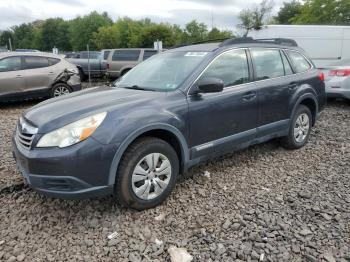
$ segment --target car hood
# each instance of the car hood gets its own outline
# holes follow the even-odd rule
[[[23,118],[31,124],[38,128],[38,133],[46,133],[88,116],[107,111],[108,112],[117,110],[120,108],[127,108],[127,110],[123,110],[123,114],[128,113],[128,110],[134,108],[140,104],[151,103],[158,100],[159,97],[167,95],[165,92],[159,92],[116,88],[105,86],[87,89],[64,96],[47,100],[29,109],[23,113]]]

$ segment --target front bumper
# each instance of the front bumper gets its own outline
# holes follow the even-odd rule
[[[99,197],[113,194],[114,185],[108,185],[109,171],[115,151],[115,150],[109,146],[101,144],[92,138],[90,138],[80,143],[66,148],[52,148],[27,150],[20,145],[13,138],[13,155],[16,161],[17,167],[31,188],[47,196],[51,197],[67,199],[78,199]]]

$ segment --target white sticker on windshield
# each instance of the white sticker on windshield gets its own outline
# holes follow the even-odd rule
[[[208,52],[188,52],[184,55],[187,56],[202,57],[206,55]]]

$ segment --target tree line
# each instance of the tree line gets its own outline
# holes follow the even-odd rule
[[[91,50],[112,48],[152,47],[155,40],[163,40],[163,46],[168,47],[184,43],[192,43],[209,40],[222,39],[234,37],[233,31],[221,30],[215,27],[209,30],[206,24],[194,20],[186,24],[183,28],[175,24],[161,23],[156,23],[148,19],[136,20],[126,17],[113,21],[106,12],[100,13],[94,11],[87,15],[66,21],[60,18],[52,18],[14,26],[0,34],[0,46],[6,46],[11,38],[12,48],[38,49],[44,51],[51,51],[54,46],[63,51],[74,51],[85,50],[88,43]],[[264,0],[251,8],[242,10],[239,15],[240,22],[237,26],[242,29],[242,35],[247,35],[250,30],[258,30],[265,24],[309,24],[332,25],[350,25],[350,0],[308,0],[300,1],[296,0],[286,1],[274,17],[270,16],[273,5],[273,0]]]
[[[79,16],[72,20],[67,21],[60,18],[52,18],[14,26],[9,30],[3,31],[0,36],[0,46],[8,45],[10,38],[13,49],[36,49],[46,51],[51,51],[54,46],[63,51],[74,51],[85,50],[88,43],[91,50],[96,50],[114,48],[152,47],[155,40],[163,41],[163,47],[169,47],[185,43],[190,43],[203,41],[213,39],[223,39],[233,37],[233,32],[225,30],[220,30],[214,27],[210,31],[204,23],[200,23],[194,20],[186,24],[184,28],[166,23],[155,23],[148,19],[136,20],[126,17],[113,22],[106,12],[100,13],[94,11],[87,15],[81,17]]]

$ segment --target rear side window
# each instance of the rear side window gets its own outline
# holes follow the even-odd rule
[[[284,68],[282,60],[280,53],[280,51],[276,49],[269,49],[257,48],[255,49],[251,49],[251,52],[255,68],[256,74],[256,79],[259,80],[269,79],[284,76]]]
[[[6,72],[13,71],[17,71],[22,69],[21,62],[21,58],[19,57],[9,57],[0,60],[0,72]]]
[[[245,50],[233,50],[225,53],[221,55],[215,60],[211,63],[209,67],[205,70],[200,79],[209,78],[216,78],[221,79],[224,83],[224,87],[234,86],[237,85],[249,82],[249,74],[247,58]]]
[[[150,50],[146,50],[144,51],[143,60],[145,60],[158,53],[157,52],[157,51]]]
[[[56,64],[60,62],[60,59],[54,58],[48,58],[49,66],[55,65]]]
[[[306,71],[310,69],[311,67],[310,63],[306,60],[304,56],[299,53],[295,51],[287,51],[287,53],[292,62],[294,68],[297,73],[305,72]]]
[[[110,51],[104,51],[104,53],[103,57],[104,55],[103,59],[106,60],[107,60],[108,57],[110,53]]]
[[[113,53],[112,60],[113,61],[136,61],[139,59],[140,51],[141,50],[117,50]]]
[[[89,52],[85,51],[80,53],[80,58],[83,59],[100,59],[101,53],[99,52],[93,51]]]
[[[24,57],[25,67],[27,69],[32,69],[48,67],[49,65],[49,63],[48,58],[44,57],[32,56],[26,56]]]
[[[293,71],[289,62],[284,52],[281,51],[282,58],[284,66],[285,71],[285,75],[289,75],[293,74]]]

